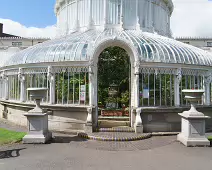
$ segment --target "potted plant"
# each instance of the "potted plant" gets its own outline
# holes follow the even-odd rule
[[[126,107],[124,110],[124,116],[129,116],[129,107]]]
[[[109,109],[102,109],[101,111],[101,115],[104,116],[123,116],[123,110],[121,109],[107,108]]]

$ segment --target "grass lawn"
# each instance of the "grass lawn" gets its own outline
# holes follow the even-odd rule
[[[13,143],[18,142],[20,142],[22,139],[26,134],[25,132],[19,132],[11,131],[4,129],[0,128],[0,145],[5,144]]]

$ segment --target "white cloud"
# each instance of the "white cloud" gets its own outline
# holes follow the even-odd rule
[[[205,37],[212,37],[212,3],[207,0],[173,0],[175,7],[171,20],[171,27],[173,34],[175,37],[183,36],[187,36],[198,37],[196,36]],[[7,33],[21,36],[26,37],[54,37],[56,34],[56,27],[54,26],[49,26],[45,28],[27,27],[17,22],[7,19],[1,19],[0,17],[0,22],[4,23],[4,32]]]
[[[0,23],[3,23],[4,25],[3,32],[9,34],[13,34],[18,36],[27,37],[46,37],[50,38],[55,37],[56,33],[56,28],[53,24],[53,26],[48,26],[44,28],[28,27],[25,26],[20,24],[20,23],[13,21],[9,19],[4,19],[0,18]]]
[[[174,37],[179,36],[208,37],[212,37],[212,1],[206,0],[173,0],[175,7],[171,20],[171,27]]]

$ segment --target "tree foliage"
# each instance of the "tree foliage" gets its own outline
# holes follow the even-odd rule
[[[129,88],[130,68],[130,64],[129,57],[125,50],[119,47],[109,47],[102,52],[99,57],[98,70],[98,100],[104,105],[108,98],[108,91],[110,84],[114,84],[118,85],[118,94],[117,98],[120,104],[129,104]]]

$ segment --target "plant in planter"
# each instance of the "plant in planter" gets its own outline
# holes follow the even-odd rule
[[[98,106],[100,109],[104,108],[104,104],[103,106],[102,102],[98,102]]]
[[[114,109],[118,108],[118,98],[114,97],[108,97],[106,100],[106,108],[114,108]]]
[[[124,91],[126,92],[121,93],[121,98],[119,100],[123,107],[124,104],[124,106],[128,106],[129,104],[129,91]]]
[[[124,116],[129,116],[129,107],[128,107],[124,109]]]
[[[123,110],[121,109],[107,108],[109,109],[102,109],[101,111],[101,115],[104,116],[122,116],[123,114]]]

